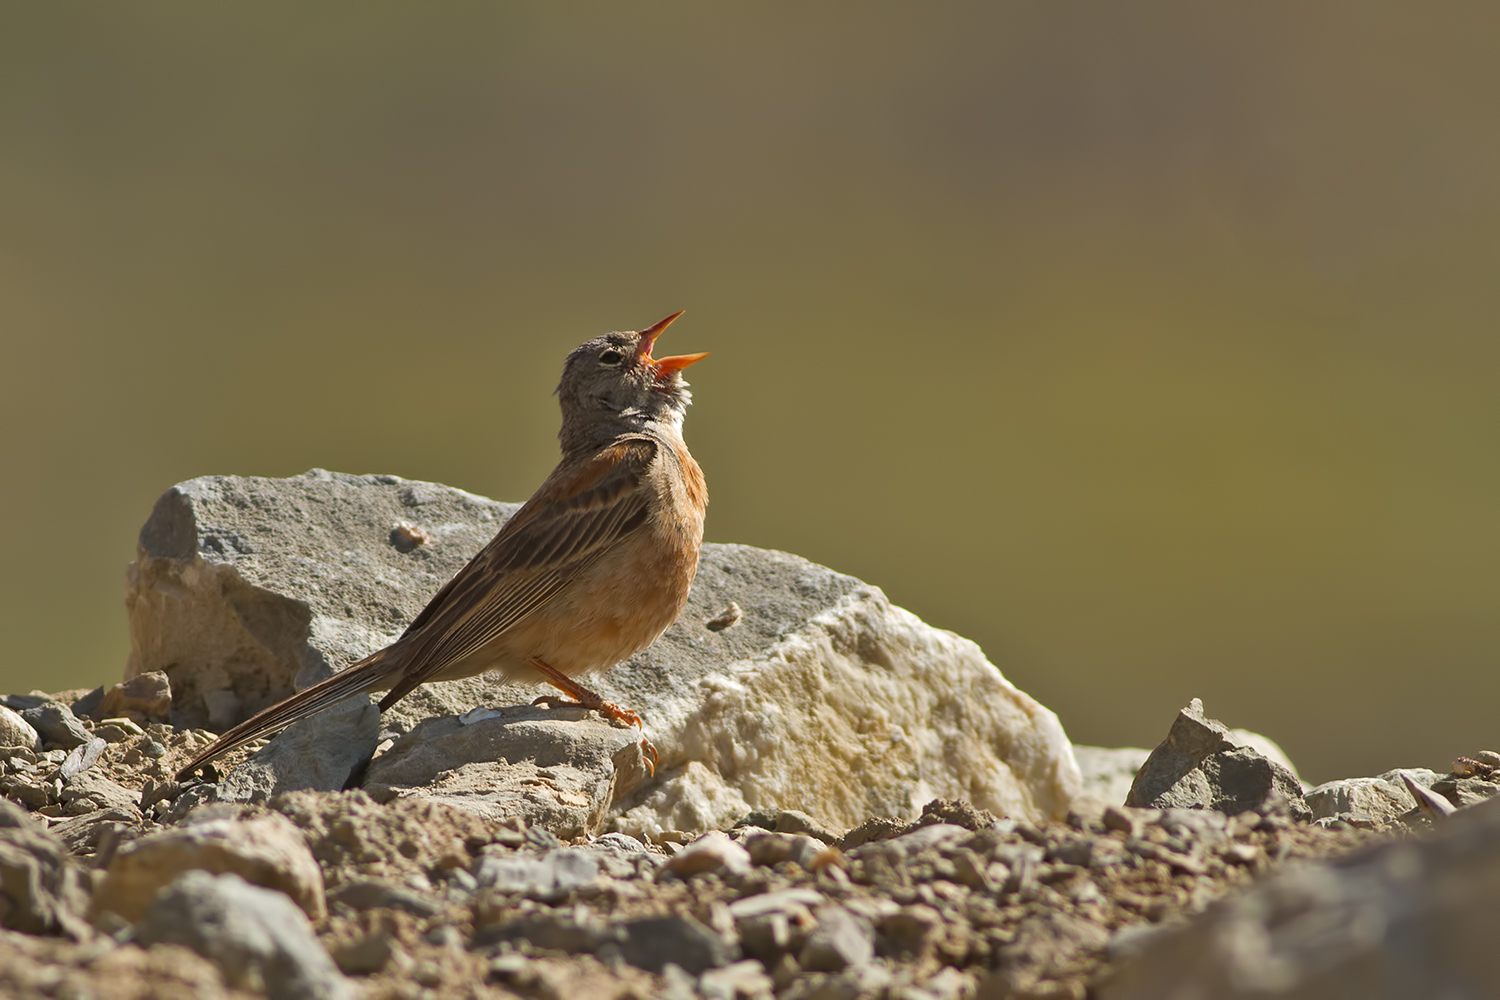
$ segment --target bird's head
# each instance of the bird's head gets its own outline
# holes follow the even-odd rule
[[[651,355],[657,337],[683,313],[675,313],[643,331],[613,332],[593,339],[573,350],[567,358],[557,392],[562,407],[564,436],[568,435],[570,424],[618,421],[626,423],[663,423],[680,430],[685,411],[692,398],[681,372],[708,355],[703,353],[655,358]]]

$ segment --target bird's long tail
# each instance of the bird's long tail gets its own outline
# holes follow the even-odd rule
[[[262,736],[278,732],[288,726],[350,697],[390,685],[393,675],[399,668],[399,658],[390,656],[387,648],[266,709],[222,734],[176,773],[178,780],[184,780],[203,765],[226,753]]]

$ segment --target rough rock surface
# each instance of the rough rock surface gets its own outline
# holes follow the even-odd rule
[[[1262,756],[1284,768],[1300,781],[1300,775],[1295,765],[1281,746],[1274,740],[1262,734],[1241,728],[1234,728],[1228,730],[1231,739],[1236,745],[1253,749]]]
[[[225,987],[220,972],[213,964],[185,947],[161,943],[147,949],[131,945],[118,945],[112,938],[97,938],[81,945],[62,939],[0,931],[0,996],[19,998],[50,997],[95,998],[99,1000],[240,1000],[254,995]]]
[[[69,855],[65,844],[50,834],[13,803],[0,799],[0,926],[33,934],[65,933],[77,937],[87,935],[87,928],[81,916],[87,900],[79,869]]]
[[[1304,797],[1315,819],[1339,819],[1366,823],[1377,827],[1390,824],[1417,807],[1415,799],[1402,780],[1401,775],[1405,774],[1424,787],[1431,788],[1441,777],[1429,769],[1395,769],[1377,777],[1349,778],[1326,782],[1307,791]]]
[[[1407,1000],[1414,997],[1500,997],[1500,967],[1494,960],[1495,941],[1500,940],[1500,801],[1492,801],[1455,814],[1430,840],[1385,845],[1333,864],[1289,870],[1250,891],[1224,901],[1187,926],[1163,931],[1139,943],[1140,953],[1121,966],[1101,995],[1107,1000],[1227,1000],[1276,997],[1291,1000]]]
[[[100,703],[95,714],[102,719],[125,717],[140,723],[170,721],[172,698],[169,679],[164,672],[153,671],[135,675],[101,692]]]
[[[223,729],[394,640],[438,588],[452,576],[516,508],[455,489],[386,476],[357,477],[315,470],[292,480],[208,476],[179,484],[159,498],[139,537],[137,557],[128,571],[126,600],[131,642],[127,679],[156,670],[170,678],[175,724]],[[420,527],[431,542],[411,548],[398,544],[397,526],[405,522]]]
[[[706,545],[689,609],[655,647],[591,681],[603,696],[641,712],[661,753],[661,777],[634,800],[616,803],[629,817],[619,828],[655,836],[678,827],[682,811],[666,817],[642,805],[674,784],[684,786],[667,797],[706,807],[699,829],[731,823],[749,809],[816,808],[820,822],[848,828],[873,813],[910,817],[935,795],[963,796],[994,810],[1035,820],[1064,814],[1080,779],[1057,717],[1010,684],[972,642],[926,625],[859,581],[790,555],[740,546]],[[392,641],[442,583],[484,543],[515,508],[450,488],[384,476],[360,477],[316,471],[285,480],[209,477],[180,484],[160,499],[144,529],[129,577],[130,675],[158,669],[170,676],[177,723],[223,728],[292,691]],[[538,689],[478,678],[425,686],[386,713],[381,725],[399,734],[427,717],[530,702]],[[733,601],[743,612],[728,628],[707,627]]]
[[[67,706],[51,701],[20,712],[23,719],[40,734],[43,745],[47,748],[71,749],[88,743],[93,737]]]
[[[282,894],[249,884],[235,874],[212,875],[205,871],[187,871],[154,899],[135,932],[142,945],[168,943],[186,946],[214,963],[231,984],[289,1000],[340,1000],[354,994],[316,937],[305,915]]]
[[[22,747],[32,750],[42,749],[39,733],[18,713],[0,704],[0,747]]]
[[[455,805],[489,818],[524,817],[529,823],[543,825],[561,838],[598,834],[611,805],[643,784],[648,778],[637,729],[612,725],[595,714],[576,709],[549,710],[528,705],[498,709],[478,709],[461,716],[443,716],[421,722],[370,765],[361,786],[380,802],[413,795]]]
[[[174,814],[181,816],[192,807],[213,802],[262,803],[281,793],[302,790],[336,791],[345,788],[356,771],[368,763],[379,742],[380,712],[367,695],[359,695],[293,725],[239,764],[219,783],[198,785],[180,799]]]
[[[130,922],[139,919],[158,892],[184,872],[197,869],[213,873],[233,873],[255,884],[285,893],[314,920],[326,916],[323,875],[297,827],[279,814],[241,819],[237,807],[219,806],[200,811],[189,824],[138,839],[118,849],[93,900],[93,913],[111,912]]]
[[[876,816],[841,838],[810,816],[789,810],[750,811],[728,832],[703,838],[672,832],[649,844],[615,832],[564,844],[549,830],[412,795],[379,803],[361,789],[343,792],[299,791],[274,797],[264,808],[210,805],[185,816],[186,825],[280,814],[293,823],[327,885],[327,913],[313,928],[337,967],[371,998],[499,996],[698,999],[853,997],[966,1000],[988,997],[1082,998],[1157,925],[1179,923],[1220,897],[1305,856],[1322,858],[1431,827],[1414,816],[1380,832],[1345,823],[1303,824],[1277,814],[1127,808],[1084,797],[1074,802],[1066,823],[1018,823],[953,800],[929,802],[916,824]],[[0,994],[113,997],[238,996],[233,974],[176,945],[131,941],[123,922],[101,922],[115,933],[72,942],[56,928],[41,936],[0,931]],[[207,735],[150,723],[140,735],[107,745],[89,771],[127,789],[143,788],[141,825],[100,823],[97,846],[84,839],[58,865],[87,893],[92,880],[76,877],[154,836],[188,790],[170,777]],[[45,792],[34,815],[58,835],[97,814],[69,818],[51,792],[64,752],[15,750],[2,763]]]
[[[1302,796],[1300,779],[1293,773],[1237,739],[1222,723],[1205,717],[1201,701],[1195,698],[1180,712],[1164,741],[1152,752],[1135,777],[1125,804],[1133,807],[1211,809],[1231,814],[1250,810],[1287,813],[1297,818],[1308,818],[1311,814]]]
[[[294,823],[323,871],[326,884],[335,886],[353,878],[382,878],[418,885],[452,871],[469,867],[481,846],[518,829],[514,826],[500,828],[469,811],[426,799],[398,799],[382,806],[361,791],[330,794],[301,791],[278,797],[270,806]]]

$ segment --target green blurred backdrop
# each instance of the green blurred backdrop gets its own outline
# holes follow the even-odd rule
[[[173,482],[208,473],[290,475],[314,466],[438,480],[502,499],[523,500],[553,464],[558,365],[582,339],[688,309],[662,346],[715,355],[696,369],[688,437],[711,482],[710,538],[788,549],[867,579],[928,620],[975,638],[1010,678],[1056,710],[1079,742],[1155,745],[1180,704],[1201,695],[1213,716],[1275,736],[1313,778],[1446,761],[1499,741],[1495,708],[1500,689],[1500,447],[1500,153],[1497,7],[1356,4],[710,4],[6,5],[0,12],[0,470],[0,689],[65,688],[116,680],[124,664],[123,572],[153,499]]]

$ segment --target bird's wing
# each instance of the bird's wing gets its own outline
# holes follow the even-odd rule
[[[617,440],[580,468],[557,471],[496,535],[427,605],[399,640],[415,647],[401,678],[380,703],[383,710],[442,670],[479,650],[548,601],[613,544],[642,529],[648,521],[651,486],[645,483],[646,472],[657,455],[658,444],[648,437]]]

